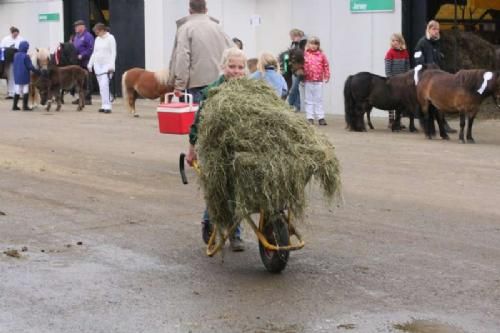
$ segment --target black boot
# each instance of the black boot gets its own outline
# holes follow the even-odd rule
[[[21,109],[18,107],[18,103],[20,96],[19,94],[15,94],[13,98],[13,102],[12,111],[18,111]]]
[[[29,94],[24,94],[23,97],[23,111],[32,111],[32,108],[29,108],[28,104]]]
[[[446,119],[444,121],[444,128],[446,133],[457,133],[457,130],[450,127]]]

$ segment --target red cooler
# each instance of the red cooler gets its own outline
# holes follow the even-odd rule
[[[188,134],[190,130],[190,127],[194,121],[195,113],[198,109],[198,105],[193,103],[191,94],[184,94],[185,98],[188,102],[183,102],[175,101],[168,103],[169,97],[174,96],[172,92],[165,95],[165,103],[161,104],[157,107],[157,112],[159,124],[159,129],[160,133],[169,134]]]

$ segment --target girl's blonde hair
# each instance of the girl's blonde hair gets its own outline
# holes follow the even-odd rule
[[[316,36],[312,36],[307,39],[306,49],[309,49],[310,44],[318,45],[318,50],[321,51],[322,51],[320,45],[320,39],[317,37]]]
[[[428,22],[426,29],[426,38],[429,39],[431,38],[430,33],[430,29],[435,28],[439,28],[440,26],[439,22],[435,21],[436,20],[432,20]]]
[[[230,58],[241,58],[243,61],[246,68],[246,63],[247,61],[245,53],[237,47],[235,45],[234,47],[228,48],[224,50],[221,61],[221,69],[225,68],[228,63]]]
[[[280,73],[280,68],[279,63],[276,57],[272,54],[268,52],[262,52],[260,56],[257,65],[257,70],[263,73],[265,73],[265,68],[268,66],[274,66],[275,70]]]
[[[402,50],[405,50],[407,48],[405,40],[401,33],[393,33],[391,36],[391,44],[392,42],[392,40],[396,39],[400,44]],[[392,46],[392,44],[390,45]]]

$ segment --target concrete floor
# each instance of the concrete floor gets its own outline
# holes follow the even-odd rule
[[[245,230],[246,252],[205,257],[199,223],[204,204],[197,183],[182,186],[177,168],[179,153],[187,149],[187,137],[158,134],[153,101],[140,101],[141,118],[129,118],[118,100],[111,115],[97,113],[98,104],[76,113],[74,105],[65,104],[62,112],[10,112],[10,101],[0,100],[0,310],[0,332],[66,333],[71,332],[386,332],[444,333],[449,332],[500,333],[500,120],[478,121],[474,126],[476,145],[460,145],[455,134],[450,141],[426,140],[422,133],[390,133],[384,119],[375,119],[376,130],[366,133],[345,132],[343,117],[328,117],[329,126],[320,128],[335,144],[343,169],[344,203],[339,207],[328,207],[314,186],[309,190],[310,200],[306,224],[300,226],[307,244],[303,250],[292,253],[286,270],[281,275],[268,274],[260,261],[257,243],[249,228]],[[21,257],[16,259],[2,252],[17,249]]]

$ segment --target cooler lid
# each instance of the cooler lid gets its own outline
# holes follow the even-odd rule
[[[190,104],[189,103],[181,102],[174,102],[170,103],[162,103],[159,105],[160,107],[173,108],[185,108],[190,106]],[[199,105],[195,103],[192,104],[192,105],[194,109],[195,108]]]

